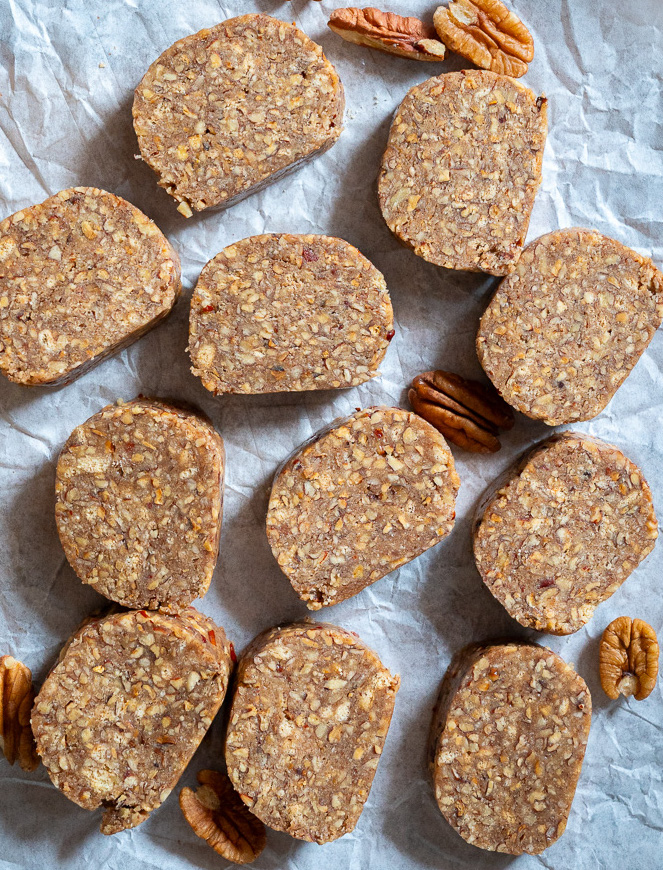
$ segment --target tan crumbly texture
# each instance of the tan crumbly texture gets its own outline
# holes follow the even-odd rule
[[[546,100],[509,77],[486,71],[465,71],[443,74],[411,89],[396,112],[379,174],[379,202],[385,220],[398,239],[424,259],[443,267],[504,275],[514,270],[523,246],[537,189],[541,181],[541,168],[547,129]]]
[[[347,599],[441,541],[454,528],[455,500],[460,484],[451,453],[441,433],[417,415],[397,408],[375,407],[359,411],[318,434],[314,440],[290,458],[276,476],[267,510],[267,535],[277,562],[309,609],[314,610]]]
[[[191,304],[189,343],[193,374],[201,378],[204,386],[213,393],[263,393],[358,386],[376,375],[393,333],[393,312],[384,277],[355,247],[340,239],[316,235],[269,234],[247,238],[227,247],[204,267],[195,289]]]
[[[263,14],[248,14],[230,20],[177,41],[152,64],[134,92],[133,117],[141,155],[159,177],[158,183],[181,204],[178,210],[188,218],[193,212],[216,206],[225,207],[331,147],[341,133],[344,103],[343,88],[334,68],[325,57],[322,48],[294,26]]]
[[[514,273],[500,284],[480,322],[476,349],[483,368],[505,399],[516,409],[551,426],[591,419],[603,410],[649,344],[663,317],[663,275],[649,259],[595,231],[574,228],[546,234],[526,247]]]
[[[384,667],[375,653],[364,645],[356,635],[333,625],[304,622],[270,630],[254,640],[239,662],[225,747],[226,762],[231,781],[252,813],[270,827],[300,839],[324,844],[354,830],[368,796],[387,734],[400,681]]]
[[[659,532],[650,490],[639,468],[613,446],[582,434],[567,432],[548,439],[526,455],[496,491],[491,488],[478,511],[474,532],[474,553],[477,566],[488,589],[522,625],[555,634],[570,634],[586,624],[599,604],[612,595],[653,548]]]
[[[154,222],[127,201],[97,188],[80,187],[62,191],[35,206],[21,210],[0,223],[0,371],[17,384],[48,385],[68,383],[98,362],[136,340],[170,312],[181,291],[179,258]]]
[[[168,797],[213,720],[223,700],[231,667],[231,648],[222,629],[190,607],[177,616],[145,611],[124,612],[90,622],[77,632],[38,693],[31,717],[38,751],[54,784],[71,800],[86,809],[106,808],[100,830],[108,835],[139,824]]]
[[[199,414],[155,400],[138,399],[128,403],[108,406],[73,431],[61,452],[56,471],[56,523],[65,554],[80,579],[110,599],[128,607],[162,608],[176,612],[207,592],[217,559],[222,518],[225,454],[222,440],[209,421]]]
[[[431,731],[431,767],[436,799],[443,816],[467,842],[486,850],[518,855],[523,853],[538,854],[555,842],[564,831],[582,765],[591,722],[591,696],[583,679],[555,653],[533,644],[511,643],[491,645],[472,645],[455,656],[444,680]]]

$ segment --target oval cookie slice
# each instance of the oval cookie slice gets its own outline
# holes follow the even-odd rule
[[[647,347],[663,317],[663,275],[649,259],[592,230],[568,229],[546,234],[526,247],[515,272],[500,284],[482,318],[477,338],[477,353],[485,372],[505,399],[518,410],[551,426],[591,419],[603,410]]]
[[[0,371],[16,383],[27,385],[55,385],[69,382],[106,357],[135,341],[169,313],[181,292],[179,257],[151,219],[125,200],[100,189],[81,187],[65,190],[32,207],[24,209],[0,222]]]
[[[250,14],[231,19],[178,41],[157,58],[136,88],[133,106],[133,120],[142,157],[159,177],[158,184],[180,203],[178,210],[185,216],[210,207],[227,206],[330,148],[341,133],[344,102],[342,84],[320,47],[295,26],[262,14]]]
[[[583,679],[555,653],[536,645],[521,643],[475,645],[466,648],[454,657],[445,677],[431,727],[430,765],[437,803],[443,816],[466,841],[483,849],[511,854],[539,854],[555,842],[565,829],[582,764],[591,722],[591,696]]]
[[[325,844],[353,830],[366,802],[385,742],[400,681],[385,668],[376,654],[355,635],[333,625],[303,622],[267,631],[254,640],[239,661],[225,746],[226,763],[231,781],[252,813],[270,827],[301,839]]]
[[[450,451],[443,436],[417,415],[396,408],[376,407],[360,411],[330,426],[286,461],[274,480],[267,515],[267,535],[275,557],[301,599],[313,610],[345,600],[441,541],[452,529],[455,516],[455,499],[460,483]]]
[[[541,181],[541,168],[547,129],[546,100],[509,77],[486,71],[467,70],[434,77],[411,89],[396,112],[379,174],[379,200],[384,219],[397,238],[425,260],[452,269],[480,271],[502,276],[514,270],[524,243],[535,196]]]
[[[522,625],[555,634],[569,634],[581,628],[591,618],[597,605],[612,595],[653,548],[658,533],[651,492],[638,467],[613,446],[579,433],[566,432],[552,437],[535,448],[488,493],[480,507],[474,527],[474,553],[477,567],[488,589]]]
[[[189,344],[193,372],[212,393],[266,393],[356,386],[375,376],[393,334],[393,311],[383,276],[355,247],[340,239],[314,235],[272,235],[249,237],[226,248],[204,267],[194,292],[191,304]]]
[[[222,440],[209,421],[198,413],[155,400],[138,399],[128,403],[106,407],[74,430],[59,455],[56,474],[56,520],[60,539],[69,562],[82,581],[110,599],[128,607],[162,608],[176,612],[207,592],[217,559],[222,518],[225,454]]]
[[[223,630],[191,607],[178,616],[143,611],[120,613],[87,622],[73,637],[37,695],[32,714],[32,726],[39,754],[54,784],[71,800],[86,809],[106,808],[100,829],[109,835],[138,825],[169,796],[212,722],[225,696],[231,665],[231,648]]]

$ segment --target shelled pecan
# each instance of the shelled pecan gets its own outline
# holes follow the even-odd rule
[[[534,55],[534,46],[532,36],[522,21],[499,0],[451,0],[448,7],[439,6],[434,15],[434,25],[438,36],[447,47],[482,68],[514,77],[524,76]]]
[[[30,717],[34,699],[31,670],[8,654],[0,658],[0,749],[11,766],[17,759],[22,770],[30,771],[36,768],[39,761],[30,725]]]
[[[656,683],[658,671],[659,647],[656,634],[652,627],[642,620],[621,616],[609,624],[603,633],[599,654],[599,665],[601,685],[606,694],[613,700],[618,698],[621,693],[626,697],[633,695],[636,700],[643,700],[650,695]]]
[[[186,787],[181,790],[179,800],[183,815],[196,834],[207,842],[210,847],[227,860],[239,864],[251,863],[263,850],[266,843],[265,825],[247,809],[240,796],[234,789],[226,774],[213,770],[201,770],[197,776],[200,787],[196,792]]]
[[[515,424],[512,410],[501,398],[495,390],[478,382],[466,380],[454,373],[438,370],[425,372],[414,379],[408,397],[414,411],[430,423],[451,442],[469,451],[483,453],[496,452],[501,446],[497,436],[499,429],[509,429]]]
[[[445,46],[438,37],[434,28],[415,17],[404,17],[394,13],[384,12],[374,7],[369,7],[362,9],[350,7],[335,10],[331,15],[328,24],[330,29],[348,41],[402,57],[425,61],[439,61],[443,59],[446,51]]]

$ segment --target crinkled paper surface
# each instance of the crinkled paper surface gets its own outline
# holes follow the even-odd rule
[[[154,218],[181,255],[186,293],[172,317],[132,347],[59,390],[28,389],[0,380],[0,653],[11,653],[31,666],[39,682],[79,620],[103,602],[69,569],[58,541],[53,514],[55,457],[72,429],[109,402],[145,394],[189,400],[205,409],[223,436],[227,450],[226,504],[219,565],[201,609],[223,625],[239,650],[262,629],[307,613],[273,560],[263,528],[270,480],[278,464],[314,431],[359,406],[406,403],[406,386],[415,374],[437,366],[480,377],[473,346],[477,323],[495,281],[491,277],[446,271],[423,262],[396,242],[379,215],[375,181],[392,114],[409,87],[432,75],[464,65],[456,56],[442,64],[410,62],[350,45],[326,29],[327,16],[341,2],[225,0],[0,0],[0,218],[73,185],[95,185],[123,196]],[[645,618],[663,636],[663,543],[581,631],[567,638],[537,637],[575,665],[592,690],[595,714],[582,774],[565,836],[540,857],[511,858],[471,848],[442,820],[423,761],[432,704],[452,653],[465,643],[492,636],[524,633],[482,586],[471,555],[470,515],[484,487],[524,449],[551,431],[519,415],[498,456],[482,458],[453,449],[462,481],[456,528],[446,541],[357,596],[320,614],[357,632],[402,679],[394,719],[368,804],[354,833],[321,848],[272,831],[256,867],[284,870],[458,868],[612,868],[657,870],[663,866],[663,679],[647,702],[607,701],[597,681],[598,642],[604,626],[620,613]],[[318,160],[227,211],[204,213],[186,222],[140,160],[131,123],[132,90],[157,55],[182,36],[253,9],[294,21],[324,48],[341,75],[347,98],[346,128],[337,145]],[[595,227],[663,263],[663,5],[660,0],[513,0],[534,35],[537,54],[524,82],[549,98],[550,133],[529,238],[565,225]],[[397,330],[378,379],[354,390],[289,395],[213,398],[190,373],[186,349],[188,296],[204,263],[231,241],[265,231],[316,232],[341,236],[359,247],[384,273],[393,298]],[[28,775],[0,760],[0,868],[214,868],[226,866],[184,823],[175,794],[140,828],[111,837],[98,834],[99,814],[82,811],[53,788],[43,767]],[[604,413],[580,428],[620,446],[644,471],[663,516],[663,335],[659,334]],[[216,765],[222,749],[218,719],[181,781],[191,785],[199,768]],[[432,17],[433,2],[391,0],[392,11]]]

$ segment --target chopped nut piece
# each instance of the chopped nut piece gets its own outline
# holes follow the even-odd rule
[[[514,618],[528,628],[564,635],[576,631],[588,622],[598,605],[612,595],[655,546],[658,530],[650,489],[639,468],[614,446],[582,433],[562,432],[531,448],[489,488],[477,508],[473,533],[475,562],[486,586]]]
[[[473,644],[456,653],[443,680],[430,731],[429,762],[438,807],[451,826],[468,842],[480,848],[514,855],[539,854],[555,842],[565,829],[585,753],[591,718],[591,696],[585,683],[575,670],[549,649],[525,642]]]
[[[400,680],[385,668],[377,655],[354,634],[333,625],[304,621],[263,632],[249,645],[238,664],[225,744],[225,755],[229,778],[250,810],[268,826],[302,840],[325,844],[354,830],[368,796],[388,731]]]
[[[348,41],[402,57],[425,61],[440,61],[444,59],[446,49],[444,44],[437,38],[435,28],[425,24],[416,17],[404,17],[394,13],[383,12],[374,7],[361,9],[350,7],[333,10],[328,23],[330,29]]]
[[[439,6],[434,15],[434,24],[437,34],[447,47],[479,66],[497,73],[518,77],[525,74],[534,55],[534,46],[532,36],[522,21],[499,0],[451,0],[448,7]]]
[[[654,629],[643,620],[622,616],[612,621],[603,632],[599,653],[599,665],[601,685],[606,694],[613,700],[618,698],[620,694],[626,697],[633,695],[636,701],[643,700],[649,696],[655,687],[658,673],[659,647]]]
[[[153,62],[136,89],[133,106],[133,121],[142,158],[159,176],[158,184],[179,203],[178,211],[186,217],[210,207],[226,208],[331,148],[341,134],[344,104],[343,89],[336,71],[319,46],[293,25],[264,14],[245,14],[176,41]]]
[[[266,833],[264,824],[250,812],[232,785],[227,775],[214,770],[202,770],[196,775],[201,787],[195,792],[187,786],[180,791],[179,802],[183,815],[195,833],[207,842],[210,847],[227,860],[237,864],[245,864],[253,862],[263,850],[266,843]]]
[[[423,259],[443,267],[504,275],[513,272],[522,250],[537,189],[541,181],[541,170],[547,127],[546,101],[514,79],[487,71],[469,70],[434,77],[411,89],[395,113],[380,170],[378,188],[380,207],[385,221],[397,238]]]
[[[414,411],[434,426],[451,442],[469,451],[483,453],[496,452],[501,446],[497,437],[499,428],[510,429],[514,424],[514,413],[494,390],[476,381],[468,381],[451,372],[437,370],[420,374],[413,381],[408,397]]]
[[[30,669],[9,655],[0,657],[0,751],[12,766],[17,759],[21,768],[26,771],[32,771],[37,767],[39,761],[30,724],[30,716],[34,699],[34,690],[32,684],[32,675]]]
[[[130,807],[123,807],[120,806],[107,808],[103,814],[100,826],[100,832],[106,836],[110,836],[125,830],[136,827],[146,820],[149,816],[149,812],[143,809]]]

